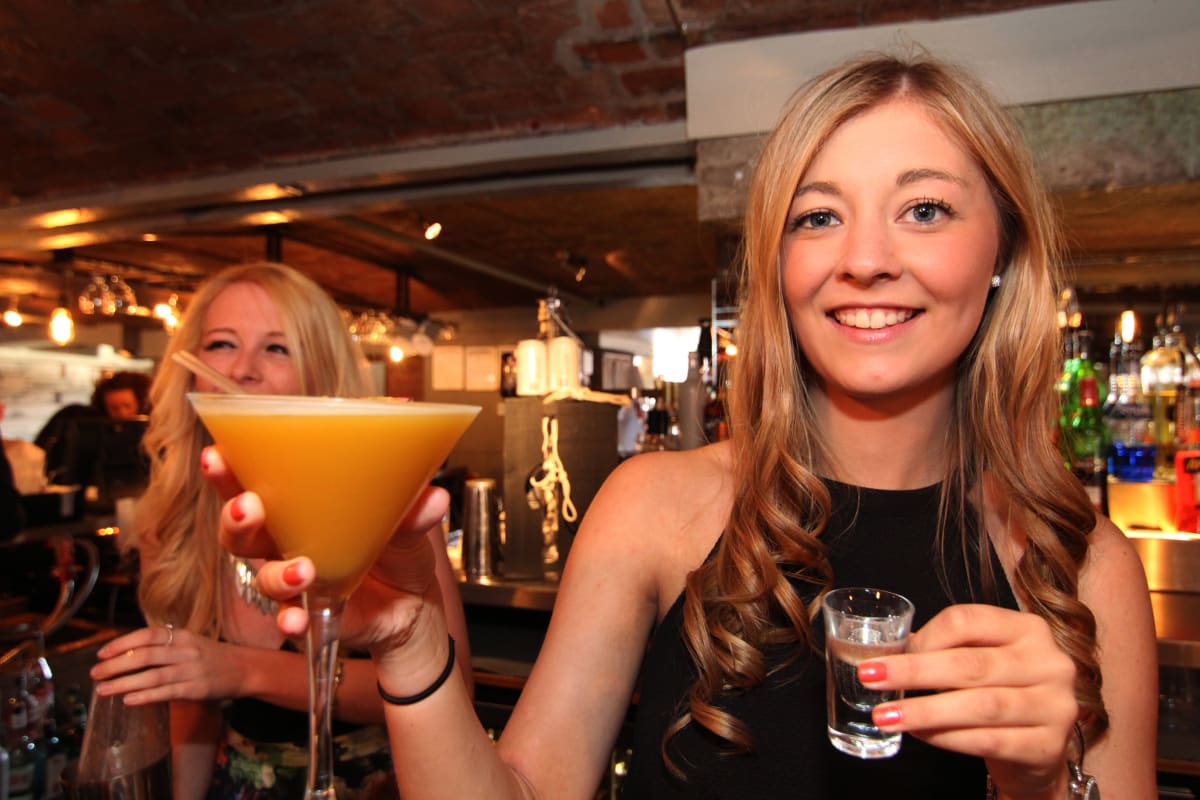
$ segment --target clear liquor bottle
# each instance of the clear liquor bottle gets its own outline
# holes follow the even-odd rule
[[[31,729],[30,718],[31,705],[35,702],[28,691],[26,677],[22,673],[18,678],[17,690],[6,702],[6,718],[8,737],[6,744],[9,756],[9,775],[8,800],[37,800],[40,789],[36,784],[37,766],[41,756],[38,738]]]
[[[1151,409],[1143,394],[1140,372],[1141,346],[1137,341],[1123,342],[1119,350],[1115,379],[1115,396],[1105,409],[1104,416],[1110,439],[1109,472],[1115,479],[1130,482],[1146,482],[1153,479],[1157,453],[1151,434]]]
[[[1078,377],[1077,372],[1079,364],[1077,331],[1071,330],[1066,333],[1063,342],[1064,347],[1062,369],[1056,388],[1059,396],[1059,421],[1060,442],[1065,458],[1067,450],[1062,438],[1069,430],[1072,416],[1078,407]]]
[[[1177,447],[1176,423],[1178,418],[1178,401],[1194,379],[1200,388],[1200,365],[1187,345],[1180,323],[1180,309],[1177,305],[1166,313],[1158,333],[1153,340],[1154,347],[1141,358],[1140,368],[1142,391],[1151,410],[1151,435],[1157,451],[1155,473],[1155,479],[1173,480],[1175,472],[1174,457]]]

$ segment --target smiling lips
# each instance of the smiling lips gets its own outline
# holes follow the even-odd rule
[[[877,329],[893,326],[907,321],[914,316],[914,310],[867,308],[841,309],[833,312],[834,318],[842,325],[863,329]]]

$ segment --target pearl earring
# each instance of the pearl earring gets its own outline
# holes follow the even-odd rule
[[[998,288],[1001,284],[1002,280],[1001,275],[997,273],[992,275],[990,281],[990,285],[992,289]]]

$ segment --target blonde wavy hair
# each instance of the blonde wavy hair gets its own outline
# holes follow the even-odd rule
[[[1097,518],[1081,486],[1063,466],[1052,436],[1058,401],[1053,388],[1062,361],[1054,304],[1059,281],[1059,234],[1050,205],[1017,128],[995,100],[966,72],[922,54],[914,57],[867,55],[817,76],[795,96],[762,150],[749,190],[741,255],[739,345],[729,396],[735,498],[727,526],[712,558],[687,577],[682,635],[698,673],[679,718],[666,730],[662,753],[670,770],[683,776],[666,753],[670,738],[695,722],[722,739],[731,752],[748,752],[754,744],[749,728],[718,705],[721,695],[761,685],[769,669],[763,648],[787,642],[812,647],[811,627],[822,595],[833,581],[821,534],[830,514],[830,495],[818,476],[832,464],[808,391],[813,375],[790,331],[777,257],[795,188],[826,140],[845,121],[897,97],[921,104],[980,166],[988,180],[1000,215],[999,288],[993,290],[977,333],[958,363],[940,528],[956,517],[963,531],[976,531],[984,588],[995,586],[983,516],[982,476],[999,489],[1012,521],[1029,538],[1013,575],[1014,589],[1027,608],[1043,617],[1077,667],[1076,692],[1089,741],[1107,728],[1092,612],[1077,599],[1078,574]],[[787,578],[789,574],[815,589],[808,606]]]
[[[139,505],[142,563],[139,591],[140,608],[152,624],[172,623],[211,637],[221,636],[225,594],[222,589],[228,565],[216,537],[221,501],[199,471],[200,451],[212,442],[185,395],[193,389],[193,376],[170,358],[177,351],[195,352],[200,345],[205,318],[214,300],[230,285],[249,282],[266,290],[279,316],[290,354],[306,395],[361,396],[369,393],[369,382],[362,366],[362,354],[349,335],[337,306],[320,286],[294,269],[279,263],[261,262],[230,267],[209,278],[197,291],[165,353],[149,392],[153,409],[143,443],[151,462],[151,479]]]

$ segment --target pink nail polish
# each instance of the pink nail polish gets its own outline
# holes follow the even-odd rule
[[[902,721],[902,715],[900,709],[894,706],[877,706],[872,713],[872,719],[875,724],[882,727],[897,725]]]
[[[882,662],[863,662],[858,665],[857,673],[860,681],[865,682],[874,682],[886,680],[887,676],[887,665]]]
[[[296,586],[300,584],[303,579],[300,573],[300,565],[297,563],[293,563],[284,568],[283,577],[286,583],[291,586]]]

